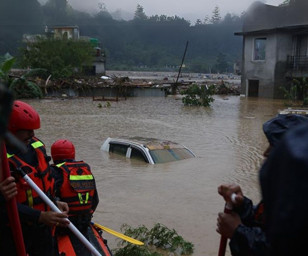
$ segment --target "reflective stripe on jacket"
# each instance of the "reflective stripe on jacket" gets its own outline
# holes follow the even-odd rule
[[[89,165],[82,161],[77,161],[73,162],[66,162],[55,165],[63,172],[63,183],[60,189],[60,194],[61,200],[68,203],[69,207],[69,213],[71,216],[79,214],[87,214],[92,213],[92,209],[93,197],[95,193],[96,188],[95,181],[90,169]]]
[[[52,199],[52,197],[54,194],[54,179],[52,178],[50,169],[47,158],[45,147],[43,143],[36,138],[31,139],[31,146],[34,148],[38,162],[38,166],[34,167],[25,162],[21,158],[14,154],[7,154],[8,159],[9,163],[13,165],[16,169],[21,168],[46,195]],[[16,197],[17,201],[21,203],[42,211],[46,211],[50,209],[43,201],[35,191],[22,179],[17,179],[17,186],[18,192]]]

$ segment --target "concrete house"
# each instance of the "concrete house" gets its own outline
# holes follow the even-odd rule
[[[70,39],[77,40],[80,38],[79,31],[79,27],[77,26],[55,26],[51,28],[53,29],[52,30],[54,38],[59,39]],[[46,26],[45,31],[46,32],[48,32],[48,28]]]
[[[283,91],[280,87],[289,88],[294,78],[308,77],[308,0],[290,0],[290,3],[279,6],[275,6],[267,5],[261,2],[256,2],[252,4],[245,15],[242,32],[234,33],[243,37],[242,68],[241,72],[242,76],[241,81],[241,94],[250,97],[277,98],[283,98]]]

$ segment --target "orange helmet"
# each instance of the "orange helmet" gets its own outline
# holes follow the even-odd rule
[[[51,155],[54,162],[58,160],[71,159],[75,159],[75,148],[72,142],[66,139],[61,139],[54,142],[51,147]]]
[[[12,132],[12,133],[16,133],[19,130],[32,130],[39,129],[40,127],[40,119],[39,115],[33,107],[26,103],[18,100],[15,100],[13,104],[12,111],[10,117],[8,126],[8,130]]]

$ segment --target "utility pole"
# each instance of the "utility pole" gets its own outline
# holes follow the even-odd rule
[[[178,81],[181,71],[184,61],[188,45],[188,41],[187,40],[184,52],[182,59],[182,60],[179,70],[177,78],[175,83],[172,87],[172,94],[174,95],[176,94],[176,90],[178,85]]]

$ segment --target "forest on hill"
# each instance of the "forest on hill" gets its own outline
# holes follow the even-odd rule
[[[218,6],[212,12],[212,17],[206,17],[202,20],[198,18],[194,25],[182,17],[161,15],[147,16],[143,6],[137,5],[134,18],[130,20],[115,19],[102,4],[94,15],[73,9],[65,0],[48,0],[46,4],[42,5],[36,0],[0,0],[0,55],[7,53],[17,57],[20,53],[19,49],[22,45],[22,35],[27,34],[44,34],[45,27],[64,25],[71,26],[79,26],[80,35],[99,39],[100,47],[106,52],[106,64],[107,70],[144,70],[173,71],[178,69],[182,59],[186,43],[189,42],[185,59],[183,71],[206,73],[213,73],[218,72],[222,73],[233,72],[233,64],[241,60],[242,38],[233,34],[236,32],[241,31],[244,15],[239,16],[228,14],[221,18]]]

